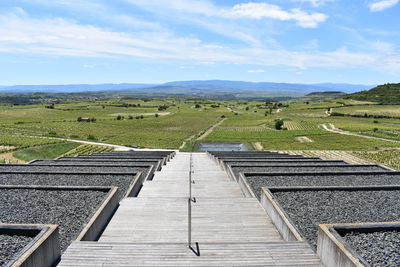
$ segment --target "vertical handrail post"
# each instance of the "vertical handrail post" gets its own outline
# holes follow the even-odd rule
[[[195,202],[195,200],[192,196],[192,153],[190,153],[190,158],[189,177],[189,188],[188,207],[188,246],[191,251],[197,256],[200,256],[200,251],[199,247],[198,242],[194,243],[196,244],[196,249],[193,248],[192,245],[192,202]]]

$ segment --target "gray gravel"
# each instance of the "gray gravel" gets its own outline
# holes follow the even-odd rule
[[[278,166],[276,165],[285,166],[291,166],[296,165],[300,166],[307,165],[322,165],[326,166],[335,165],[345,165],[343,166],[350,165],[343,161],[240,161],[238,162],[228,162],[229,165],[236,166],[251,166],[249,165],[256,166],[267,166],[265,167],[272,166]]]
[[[33,237],[24,236],[16,235],[4,235],[0,234],[0,266],[4,266],[18,253],[27,245],[33,240]]]
[[[253,158],[251,159],[224,159],[223,161],[228,164],[234,164],[244,162],[246,163],[251,162],[262,162],[266,163],[275,162],[327,162],[323,160],[322,159],[308,158],[296,158],[290,159],[284,158],[276,159],[278,158],[272,159],[257,159]]]
[[[70,165],[74,166],[81,165],[90,165],[103,167],[106,166],[134,166],[153,165],[157,165],[159,161],[146,161],[144,162],[130,161],[88,161],[84,160],[80,161],[70,161],[64,160],[66,161],[54,160],[55,161],[47,160],[39,160],[41,161],[36,161],[29,164],[30,165]]]
[[[354,165],[342,165],[332,166],[326,165],[328,166],[281,166],[277,167],[259,166],[248,166],[244,167],[233,166],[232,170],[237,178],[240,172],[249,173],[286,173],[284,174],[293,173],[298,173],[309,172],[313,173],[334,172],[376,172],[389,171],[377,165],[372,166]],[[252,177],[249,174],[248,177]]]
[[[396,221],[400,220],[400,194],[399,190],[377,190],[371,189],[369,190],[356,191],[338,190],[314,190],[280,191],[273,193],[276,200],[294,223],[301,233],[310,243],[312,247],[316,250],[318,224],[368,222],[373,222]]]
[[[117,193],[120,200],[124,196],[135,176],[133,174],[121,175],[89,175],[67,174],[0,174],[0,184],[5,185],[51,185],[58,186],[62,185],[69,186],[116,186],[119,188]]]
[[[0,165],[0,174],[3,172],[55,172],[78,173],[83,173],[81,172],[88,173],[131,173],[129,174],[135,173],[139,171],[147,173],[150,167],[146,168],[139,168],[119,166],[114,167],[112,166],[59,166],[55,165],[51,166],[29,165],[23,164],[25,165]]]
[[[72,240],[78,235],[85,224],[86,224],[102,202],[107,193],[106,192],[91,190],[48,190],[26,189],[0,189],[0,219],[2,223],[44,224],[58,224],[59,226],[61,249],[65,250]]]
[[[296,174],[284,176],[247,176],[247,181],[259,199],[261,192],[261,187],[270,187],[293,186],[347,186],[370,185],[400,185],[400,175],[378,174],[378,175],[371,173],[366,173],[361,175],[357,174],[321,175],[322,174],[308,175],[304,175]]]
[[[146,158],[138,159],[133,159],[115,158],[82,158],[75,157],[71,158],[60,158],[56,161],[69,161],[88,162],[92,161],[95,162],[152,162],[160,160],[161,159],[144,159]]]
[[[400,266],[400,231],[380,231],[378,232],[366,233],[352,232],[347,234],[343,237],[348,244],[368,263],[373,266]]]

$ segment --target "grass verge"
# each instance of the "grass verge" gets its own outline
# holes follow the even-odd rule
[[[59,143],[55,144],[46,145],[35,147],[19,150],[13,153],[13,156],[18,159],[25,161],[30,161],[36,159],[53,159],[59,156],[64,154],[69,151],[79,146],[81,144],[77,143]]]

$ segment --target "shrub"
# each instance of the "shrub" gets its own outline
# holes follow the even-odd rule
[[[94,141],[98,139],[93,135],[89,134],[87,138],[89,140],[91,140]]]
[[[275,122],[275,129],[280,130],[282,130],[283,124],[284,126],[284,121],[281,119],[276,119]]]

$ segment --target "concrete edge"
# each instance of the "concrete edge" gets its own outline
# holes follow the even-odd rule
[[[344,243],[338,239],[336,235],[332,233],[330,229],[330,225],[323,224],[319,226],[318,233],[317,250],[317,254],[320,258],[323,264],[329,267],[343,266],[362,267],[366,266],[356,257],[352,255],[354,254],[349,251]]]
[[[149,180],[152,180],[154,176],[155,169],[155,165],[149,165],[149,170],[148,168],[147,174],[144,179],[145,181]]]
[[[249,184],[248,183],[247,179],[243,172],[240,172],[239,175],[237,182],[239,185],[245,196],[249,198],[257,198],[256,195]]]
[[[5,264],[5,267],[33,267],[37,266],[50,267],[55,265],[59,261],[61,254],[58,229],[58,225],[44,224],[0,224],[0,234],[2,231],[21,232],[31,232],[35,236],[33,240],[18,253],[14,257],[12,260]]]
[[[260,203],[281,235],[285,241],[303,241],[305,240],[284,211],[281,207],[275,200],[272,194],[268,188],[262,186],[261,191],[261,198]]]
[[[400,230],[400,221],[395,221],[393,222],[377,222],[349,223],[327,224],[323,224],[319,226],[317,252],[323,262],[327,267],[334,266],[344,266],[339,264],[347,264],[346,266],[355,266],[359,267],[364,266],[371,266],[343,239],[341,232],[375,232],[385,230]]]
[[[233,171],[231,166],[229,165],[225,165],[227,166],[226,171],[231,180],[234,181],[238,182],[239,180],[239,178],[235,176],[234,172]]]
[[[138,172],[135,177],[129,188],[124,197],[124,198],[131,197],[137,197],[143,185],[143,182],[146,181],[146,177],[144,176],[142,172]]]
[[[107,225],[110,219],[119,205],[117,194],[118,187],[112,186],[108,187],[103,187],[104,189],[108,189],[109,191],[106,198],[105,198],[100,206],[96,211],[89,221],[82,230],[78,236],[74,241],[93,241],[97,240],[100,235],[103,231]]]

